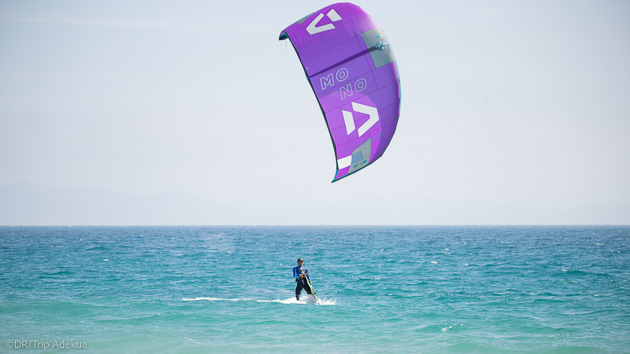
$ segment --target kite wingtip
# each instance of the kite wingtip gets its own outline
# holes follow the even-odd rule
[[[280,35],[279,38],[280,41],[284,40],[288,38],[288,34],[287,33],[283,31]]]

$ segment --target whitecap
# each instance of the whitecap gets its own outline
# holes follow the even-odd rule
[[[198,297],[193,299],[189,298],[182,298],[183,301],[197,301],[201,300],[214,301],[242,301],[245,299],[226,299],[222,298],[204,297]]]
[[[201,301],[199,300],[208,301],[230,301],[234,302],[239,301],[249,302],[268,303],[297,304],[296,305],[312,304],[321,305],[336,305],[336,301],[331,299],[324,299],[320,298],[314,301],[309,297],[304,298],[300,300],[297,300],[293,297],[286,299],[265,300],[263,299],[239,298],[226,298],[204,297],[198,297],[194,298],[182,298],[182,301]]]
[[[438,262],[436,261],[431,261],[432,264],[438,264]]]

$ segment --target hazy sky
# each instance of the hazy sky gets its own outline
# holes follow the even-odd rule
[[[625,207],[630,206],[630,1],[356,1],[387,33],[397,58],[402,86],[401,116],[396,134],[384,157],[364,170],[333,185],[335,157],[323,117],[290,42],[278,42],[279,32],[297,20],[331,3],[322,1],[0,1],[0,186],[25,181],[50,185],[99,187],[120,193],[147,195],[169,191],[185,192],[220,203],[276,211],[290,223],[297,219],[310,224],[344,221],[344,205],[354,199],[379,201],[399,198],[406,208],[432,200],[566,210],[586,206]]]

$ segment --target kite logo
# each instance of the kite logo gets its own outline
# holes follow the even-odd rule
[[[317,25],[324,16],[325,14],[321,13],[308,25],[307,29],[308,33],[312,35],[330,30],[335,29],[334,25],[332,23],[317,27]],[[330,20],[334,22],[342,20],[338,13],[332,8],[327,14],[327,16]]]
[[[349,84],[345,87],[341,87],[339,91],[340,93],[340,97],[342,100],[349,96],[353,96],[353,88],[352,84]],[[367,86],[367,80],[364,78],[359,78],[354,84],[354,90],[358,92],[364,91]]]
[[[335,86],[336,82],[338,83],[346,80],[349,76],[349,72],[347,68],[341,68],[335,73],[337,74],[330,73],[326,76],[322,76],[320,79],[320,84],[322,92],[331,86]],[[344,86],[339,89],[340,97],[343,101],[347,97],[353,95],[354,91],[361,92],[366,89],[368,84],[366,78],[360,78],[353,83],[355,84],[350,83]]]
[[[346,68],[340,68],[336,73],[334,78],[332,73],[328,74],[327,76],[323,76],[320,78],[320,82],[322,91],[326,89],[329,86],[333,86],[335,85],[335,76],[336,78],[338,82],[344,81],[348,78],[349,74],[348,69]]]
[[[367,114],[369,115],[369,119],[361,126],[358,129],[358,133],[359,137],[363,135],[368,130],[378,122],[379,118],[378,111],[376,107],[364,105],[356,102],[352,102],[352,109],[356,112]],[[350,135],[355,129],[354,118],[352,112],[343,110],[342,111],[344,122],[346,127],[347,135]]]

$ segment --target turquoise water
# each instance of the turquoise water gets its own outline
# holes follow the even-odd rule
[[[316,231],[314,227],[0,227],[0,337],[3,351],[27,341],[34,352],[64,341],[88,346],[80,352],[283,352],[308,351],[322,352],[519,353],[630,353],[630,227],[328,227],[320,228],[308,266],[320,302],[295,301],[292,268],[299,255],[306,260]]]

